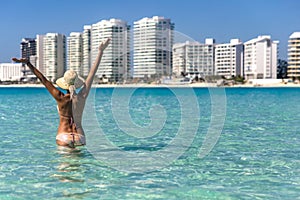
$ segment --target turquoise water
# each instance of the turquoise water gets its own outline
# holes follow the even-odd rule
[[[211,125],[212,113],[211,91],[206,88],[194,89],[194,94],[189,93],[185,88],[172,91],[167,88],[142,88],[135,90],[128,103],[130,118],[121,118],[127,123],[132,122],[138,127],[146,127],[157,119],[163,125],[155,135],[139,137],[122,130],[117,122],[113,108],[116,104],[112,99],[114,89],[110,88],[94,89],[91,97],[95,104],[95,114],[97,123],[92,123],[91,115],[87,114],[84,122],[86,134],[94,136],[99,127],[105,134],[105,139],[127,155],[145,155],[145,169],[142,165],[136,165],[125,159],[116,157],[115,150],[101,146],[97,155],[87,146],[74,150],[58,148],[55,142],[55,136],[58,123],[58,117],[55,102],[44,88],[0,88],[0,124],[1,130],[0,163],[0,199],[300,199],[300,113],[300,88],[226,88],[226,116],[222,132],[213,149],[203,158],[199,158],[199,150]],[[177,133],[180,126],[191,127],[195,126],[195,121],[191,120],[181,124],[182,103],[177,95],[182,95],[191,99],[196,96],[199,110],[191,105],[194,111],[190,116],[199,116],[199,124],[191,143],[183,149],[175,146],[175,150],[182,151],[179,157],[159,168],[148,168],[146,153],[155,153],[168,147],[175,137],[180,137]],[[149,110],[157,110],[155,105],[160,105],[165,110],[157,116],[149,114]],[[110,163],[100,157],[107,152],[111,155]],[[130,92],[130,89],[123,89],[118,93],[120,98]],[[164,150],[162,158],[167,159],[171,153]],[[127,166],[120,170],[117,163]]]

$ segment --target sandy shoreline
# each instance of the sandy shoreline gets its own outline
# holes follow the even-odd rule
[[[283,83],[263,84],[246,84],[227,86],[219,86],[218,87],[216,83],[194,83],[190,84],[95,84],[91,87],[96,88],[124,88],[133,88],[131,87],[138,88],[158,88],[162,87],[173,88],[173,87],[180,88],[187,88],[185,87],[194,88],[205,88],[209,87],[230,88],[250,88],[271,87],[300,87],[300,84],[290,83]],[[45,87],[41,84],[15,84],[1,85],[0,83],[0,88],[42,88]]]

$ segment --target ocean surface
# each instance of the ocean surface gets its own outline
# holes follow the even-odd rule
[[[85,111],[83,124],[87,137],[87,146],[74,149],[59,148],[54,141],[59,121],[55,101],[44,88],[0,88],[0,126],[1,130],[0,151],[0,199],[150,199],[300,199],[300,88],[173,88],[125,88],[121,89],[105,88],[92,89]]]

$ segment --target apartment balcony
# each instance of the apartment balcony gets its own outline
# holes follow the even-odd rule
[[[300,39],[295,39],[297,40],[289,40],[288,45],[289,46],[300,45]]]
[[[287,51],[289,52],[287,53],[293,52],[298,53],[296,52],[300,53],[300,46],[296,48],[297,47],[294,47],[290,48],[292,47],[288,47]]]
[[[291,59],[288,61],[289,66],[299,66],[300,64],[300,58],[299,60],[295,60]]]
[[[295,73],[293,74],[297,73],[300,73],[300,66],[297,68],[289,68],[287,69],[288,73]]]

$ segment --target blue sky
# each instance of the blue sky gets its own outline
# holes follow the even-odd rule
[[[300,0],[105,0],[9,0],[5,0],[0,3],[1,8],[0,17],[1,34],[0,41],[0,62],[10,62],[10,57],[20,57],[19,45],[22,38],[27,37],[34,37],[38,34],[44,34],[50,32],[55,32],[64,34],[68,36],[70,32],[82,31],[84,25],[91,25],[103,19],[117,18],[127,21],[129,25],[143,17],[162,16],[170,18],[175,25],[175,30],[202,43],[204,42],[205,38],[214,38],[217,43],[227,43],[233,38],[238,38],[245,42],[260,35],[271,35],[273,40],[279,40],[279,58],[286,59],[287,55],[287,44],[289,35],[295,31],[300,31]]]

